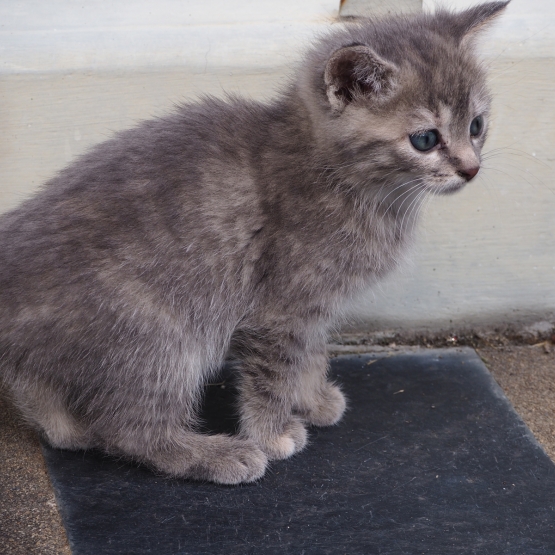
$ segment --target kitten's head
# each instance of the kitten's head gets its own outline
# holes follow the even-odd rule
[[[447,11],[375,21],[366,21],[329,37],[308,58],[310,70],[300,89],[312,116],[316,137],[330,165],[342,167],[342,179],[363,185],[390,183],[396,186],[403,183],[436,193],[448,193],[458,190],[477,174],[480,166],[480,153],[488,130],[490,98],[486,88],[484,71],[475,57],[474,46],[476,35],[500,13],[509,2],[492,2],[455,14]]]

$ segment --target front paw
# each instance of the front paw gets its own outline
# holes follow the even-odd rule
[[[294,454],[304,449],[307,443],[307,432],[305,427],[301,420],[293,416],[280,435],[270,435],[263,437],[258,437],[257,442],[260,448],[267,456],[269,460],[275,460],[286,459],[290,457]]]
[[[330,383],[326,383],[325,387],[320,390],[311,405],[299,411],[299,414],[304,421],[312,425],[321,427],[334,425],[340,420],[343,415],[346,408],[346,399],[339,387]]]

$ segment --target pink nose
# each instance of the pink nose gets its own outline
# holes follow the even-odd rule
[[[480,167],[476,166],[477,167],[466,168],[459,170],[458,173],[460,175],[468,181],[469,181],[476,176],[476,175],[479,171]]]

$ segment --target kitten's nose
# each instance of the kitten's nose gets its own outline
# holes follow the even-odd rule
[[[477,166],[476,167],[466,168],[460,170],[459,169],[457,173],[462,177],[468,181],[475,177],[481,167]]]

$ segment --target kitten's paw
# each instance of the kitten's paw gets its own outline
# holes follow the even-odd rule
[[[169,456],[162,454],[149,460],[158,470],[173,476],[230,485],[256,481],[264,475],[268,462],[268,457],[253,441],[222,435],[205,436],[193,434],[188,438],[189,448],[180,453],[173,451]]]
[[[267,454],[269,460],[276,460],[285,459],[302,450],[307,445],[307,432],[305,427],[300,419],[293,417],[285,428],[282,434],[267,438],[260,442],[261,449]]]
[[[314,404],[309,408],[304,410],[299,413],[303,420],[308,423],[315,426],[330,426],[336,424],[342,417],[346,408],[346,399],[339,387],[328,382],[325,387],[319,394]]]
[[[218,457],[210,461],[208,469],[201,469],[198,478],[211,481],[222,484],[231,485],[242,483],[254,482],[264,475],[268,462],[268,458],[264,452],[252,441],[235,439],[236,443],[232,450],[222,452]]]

